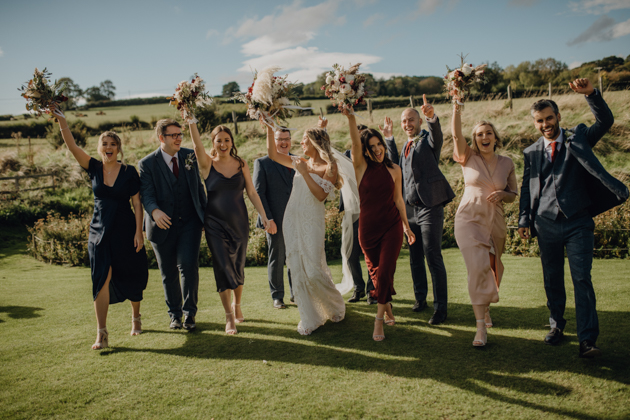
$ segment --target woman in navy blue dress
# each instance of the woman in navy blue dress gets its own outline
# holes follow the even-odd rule
[[[97,149],[102,162],[91,157],[77,145],[61,112],[56,108],[54,113],[59,121],[62,136],[68,148],[83,169],[87,171],[90,177],[94,194],[94,212],[90,227],[88,247],[92,278],[94,304],[97,321],[97,337],[92,349],[98,350],[108,347],[108,335],[106,321],[109,304],[130,300],[132,308],[132,326],[131,335],[141,334],[140,302],[148,279],[148,269],[142,229],[142,207],[139,195],[140,181],[135,167],[123,164],[117,160],[118,154],[123,158],[120,138],[115,132],[109,131],[102,133],[98,141]],[[133,205],[133,212],[130,205],[130,198]]]

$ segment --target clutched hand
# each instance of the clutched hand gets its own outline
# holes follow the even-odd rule
[[[308,166],[306,160],[300,157],[296,156],[291,156],[293,163],[293,165],[296,170],[297,171],[303,175],[307,174],[308,172]]]
[[[412,230],[411,229],[407,229],[404,233],[406,234],[408,243],[410,245],[414,244],[416,240],[416,238]]]

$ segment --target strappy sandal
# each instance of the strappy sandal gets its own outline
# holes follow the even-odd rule
[[[484,324],[485,322],[484,318],[480,320],[476,320],[477,324],[477,332],[483,332],[483,337],[481,340],[475,339],[473,340],[472,345],[475,347],[483,347],[486,345],[487,341],[487,330],[484,329],[482,324],[481,329],[478,324],[480,324],[478,323]]]
[[[141,315],[137,316],[139,317],[133,317],[132,315],[132,329],[130,333],[131,336],[135,336],[139,335],[143,332],[142,329]],[[134,326],[134,322],[138,322],[140,324],[140,328],[139,329],[135,329]]]
[[[384,315],[384,323],[389,326],[394,326],[395,324],[395,318],[390,318],[386,312]],[[391,302],[390,303],[390,307],[393,314],[393,306]]]
[[[236,323],[240,323],[244,322],[244,317],[238,318],[235,317],[235,321]],[[233,303],[232,306],[234,314],[235,312],[236,314],[236,307],[240,307],[242,305]]]
[[[384,334],[378,335],[380,334],[373,334],[373,340],[376,341],[382,341],[385,339],[385,335]],[[385,319],[383,318],[376,317],[375,319],[375,323],[379,321],[381,321],[381,322]]]
[[[488,306],[485,311],[485,319],[484,319],[486,327],[489,328],[493,327],[493,323],[489,313],[489,306]]]
[[[108,347],[108,333],[107,328],[103,328],[101,329],[97,329],[97,335],[100,339],[100,341],[96,341],[92,346],[93,351],[94,350],[100,350]]]
[[[230,319],[228,318],[234,316],[234,311],[233,311],[229,313],[225,313],[226,315],[226,328],[225,330],[226,334],[231,335],[236,335],[237,333],[237,332],[236,328],[228,328],[228,324],[227,323]]]

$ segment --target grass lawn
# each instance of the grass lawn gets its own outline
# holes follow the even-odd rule
[[[467,293],[464,263],[457,248],[443,252],[449,277],[449,317],[444,326],[429,326],[430,310],[417,314],[410,310],[413,300],[407,251],[399,258],[394,305],[397,325],[385,328],[386,341],[378,343],[371,340],[375,307],[362,302],[347,305],[346,319],[338,324],[328,323],[306,338],[295,332],[300,315],[294,305],[285,310],[272,309],[265,267],[247,268],[242,310],[247,322],[238,326],[238,336],[224,335],[224,316],[210,268],[201,270],[197,332],[170,331],[159,272],[152,269],[142,308],[144,335],[130,337],[130,304],[111,305],[108,326],[112,348],[102,351],[89,350],[96,336],[89,269],[49,266],[26,256],[23,241],[7,241],[0,251],[0,418],[96,418],[100,419],[137,418],[412,418],[459,419],[476,417],[528,419],[532,418],[619,419],[630,417],[630,318],[627,305],[630,300],[630,260],[595,260],[593,270],[602,333],[598,342],[605,355],[596,360],[579,360],[572,289],[568,276],[567,341],[557,348],[543,345],[548,320],[539,259],[505,256],[506,271],[501,292],[501,302],[492,308],[495,327],[490,330],[488,346],[482,350],[471,347],[475,323]],[[334,278],[340,279],[341,266],[338,261],[331,264]]]

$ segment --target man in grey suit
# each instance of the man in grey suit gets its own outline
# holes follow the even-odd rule
[[[253,182],[269,220],[269,227],[266,234],[268,246],[268,276],[271,294],[274,308],[281,309],[286,308],[284,301],[284,280],[283,275],[286,258],[286,254],[282,226],[283,217],[291,193],[295,171],[280,164],[266,156],[256,160],[254,164]],[[284,128],[275,132],[276,149],[278,153],[289,154],[291,146],[291,135],[289,130]],[[294,301],[292,289],[290,272],[288,269],[288,276],[292,302]],[[264,228],[259,216],[257,223],[257,228]]]
[[[439,168],[439,159],[444,139],[438,117],[434,114],[434,108],[426,100],[426,96],[422,95],[424,103],[421,108],[428,125],[428,131],[421,129],[422,120],[418,111],[412,107],[404,110],[401,116],[401,127],[409,138],[398,161],[403,173],[403,193],[407,206],[407,212],[410,226],[416,238],[416,242],[410,246],[410,262],[416,303],[411,309],[417,313],[427,307],[426,299],[428,288],[425,264],[425,256],[430,271],[433,285],[434,311],[429,323],[436,326],[447,319],[447,276],[441,251],[444,216],[444,206],[456,196]],[[391,126],[385,125],[382,130],[386,140],[393,139]],[[387,141],[391,156],[399,156],[394,142]]]
[[[181,148],[182,137],[181,124],[171,119],[164,119],[157,122],[155,131],[161,146],[138,163],[141,186],[140,193],[145,212],[144,223],[147,236],[154,250],[163,281],[166,302],[171,320],[169,328],[193,330],[196,328],[195,318],[197,307],[199,275],[198,270],[198,259],[204,215],[207,199],[200,177],[193,149]],[[182,316],[186,316],[182,325]]]
[[[575,291],[576,318],[580,357],[591,358],[602,354],[596,343],[599,332],[595,295],[591,279],[594,239],[594,223],[592,217],[625,201],[628,197],[627,187],[607,173],[591,150],[614,123],[614,117],[601,95],[592,85],[588,79],[577,79],[569,86],[577,93],[584,94],[596,121],[591,127],[581,124],[570,130],[560,129],[561,116],[556,103],[550,100],[540,100],[532,105],[531,110],[535,127],[543,134],[538,141],[524,150],[524,169],[521,193],[518,231],[522,239],[538,236],[547,304],[550,311],[550,330],[543,341],[548,345],[557,345],[562,341],[566,322],[564,315],[566,300],[564,281],[564,257],[565,247]]]

